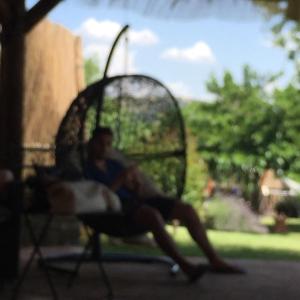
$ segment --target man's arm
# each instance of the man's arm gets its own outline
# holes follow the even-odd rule
[[[130,188],[132,187],[128,186],[130,182],[133,182],[133,178],[135,177],[136,171],[136,167],[135,165],[127,168],[125,168],[123,169],[112,183],[110,186],[110,189],[114,191],[116,191],[123,186],[128,187],[126,188],[132,189]]]

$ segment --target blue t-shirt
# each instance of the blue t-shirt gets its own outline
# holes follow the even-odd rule
[[[120,163],[116,161],[111,159],[107,159],[106,162],[106,171],[99,169],[96,165],[91,162],[87,163],[84,169],[84,174],[86,179],[88,179],[96,181],[104,184],[109,187],[110,187],[112,183],[116,180],[117,176],[125,169],[123,165]],[[120,199],[124,199],[124,198],[128,199],[134,197],[134,193],[130,191],[126,188],[124,187],[120,187],[116,192]]]

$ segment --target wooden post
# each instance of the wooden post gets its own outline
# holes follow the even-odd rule
[[[24,78],[25,34],[31,30],[46,14],[58,4],[62,0],[40,0],[27,12],[25,8],[25,0],[0,0],[1,45],[1,59],[0,82],[0,168],[6,168],[11,169],[18,180],[21,176],[23,157],[22,149],[23,141],[23,130]]]
[[[8,168],[12,170],[16,178],[20,178],[22,162],[22,136],[23,92],[23,80],[24,58],[24,24],[25,4],[25,0],[10,0],[7,4],[11,12],[11,17],[2,24],[1,45],[1,60],[0,83],[0,143],[0,167]]]

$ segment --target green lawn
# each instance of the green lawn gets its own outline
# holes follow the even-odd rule
[[[272,233],[266,234],[260,234],[233,232],[229,232],[209,230],[208,233],[210,239],[217,250],[223,257],[236,258],[282,260],[300,260],[300,219],[289,219],[288,223],[289,227],[289,232],[285,234]],[[173,228],[169,227],[169,231],[175,239],[182,252],[186,255],[193,256],[201,255],[201,253],[189,236],[184,228],[180,227],[174,232]],[[147,247],[128,245],[114,246],[105,241],[105,250],[138,252],[150,254],[160,254],[161,252],[157,249]],[[271,228],[272,228],[271,220],[266,219],[262,221]]]

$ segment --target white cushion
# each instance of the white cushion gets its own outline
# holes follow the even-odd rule
[[[58,214],[72,214],[93,213],[111,211],[117,212],[121,210],[121,205],[119,197],[106,186],[98,182],[86,180],[71,182],[62,182],[51,185],[48,189],[48,195],[51,206],[52,212]]]
[[[121,204],[118,195],[111,190],[103,184],[93,181],[82,180],[84,181],[72,182],[67,183],[75,195],[75,207],[76,213],[94,212],[113,211],[121,211]]]

